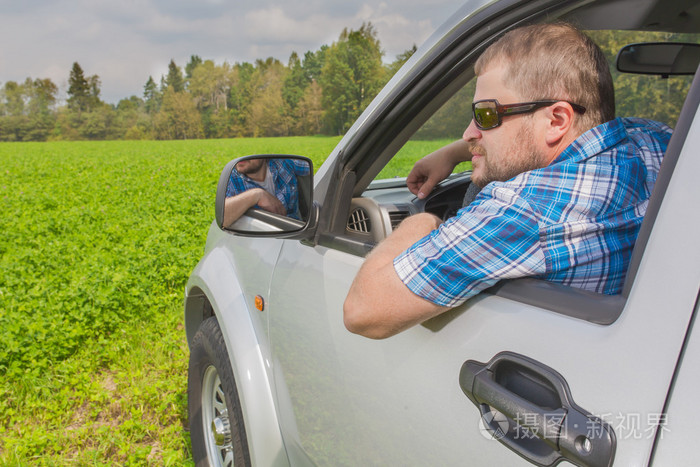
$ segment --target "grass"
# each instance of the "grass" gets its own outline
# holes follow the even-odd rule
[[[0,143],[0,232],[0,372],[0,465],[191,465],[187,416],[186,385],[188,352],[183,326],[182,303],[185,280],[203,252],[206,233],[213,218],[214,195],[221,168],[232,158],[253,153],[290,153],[311,156],[317,169],[340,139],[317,137],[153,142]],[[415,142],[393,161],[388,176],[405,175],[417,158],[441,145]]]

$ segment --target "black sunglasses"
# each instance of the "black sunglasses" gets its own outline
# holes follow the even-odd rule
[[[553,105],[562,100],[543,100],[530,102],[501,105],[496,99],[487,99],[477,101],[472,103],[473,118],[476,126],[481,130],[487,130],[495,128],[502,124],[502,116],[529,113],[541,108]],[[575,112],[582,114],[586,111],[585,107],[566,101],[562,101],[569,103]]]

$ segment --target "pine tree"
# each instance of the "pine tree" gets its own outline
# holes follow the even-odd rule
[[[146,112],[150,114],[154,114],[159,110],[161,98],[161,95],[155,82],[150,75],[148,80],[144,86],[144,93],[143,95],[145,103]]]
[[[68,107],[79,114],[97,109],[102,103],[99,99],[101,82],[98,75],[93,75],[85,78],[83,70],[77,62],[74,62],[70,73],[68,95],[71,96],[67,99]]]
[[[197,55],[192,55],[189,62],[185,67],[185,77],[188,82],[192,78],[194,70],[204,62],[201,57]]]
[[[83,69],[81,67],[78,62],[74,62],[69,77],[69,88],[67,92],[69,96],[67,102],[70,109],[80,112],[89,110],[90,98],[90,85],[84,75]]]
[[[185,85],[185,81],[181,69],[175,63],[172,58],[168,66],[168,73],[166,77],[164,82],[167,88],[171,87],[176,93],[184,91]]]

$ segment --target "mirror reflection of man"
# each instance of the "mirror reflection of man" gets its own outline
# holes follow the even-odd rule
[[[298,219],[302,218],[299,211],[299,190],[297,177],[310,175],[309,165],[304,161],[296,159],[277,159],[253,158],[238,162],[232,171],[227,188],[224,215],[224,225],[231,225],[249,209],[255,207],[277,214]]]

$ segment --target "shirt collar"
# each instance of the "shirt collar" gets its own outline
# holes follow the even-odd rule
[[[627,137],[627,135],[624,124],[621,118],[616,118],[607,122],[597,126],[585,132],[581,135],[564,150],[551,164],[561,163],[565,161],[572,162],[581,162],[618,144]]]

